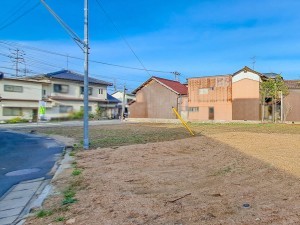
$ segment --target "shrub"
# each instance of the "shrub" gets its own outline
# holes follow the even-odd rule
[[[72,119],[82,119],[84,115],[84,111],[82,110],[79,111],[70,113],[69,118]]]
[[[10,119],[5,122],[10,123],[25,123],[30,121],[26,119],[22,119],[21,117],[17,117]]]

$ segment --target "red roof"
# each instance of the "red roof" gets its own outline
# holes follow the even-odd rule
[[[188,89],[186,85],[179,83],[181,82],[166,79],[162,78],[156,77],[153,76],[146,81],[131,93],[136,94],[137,92],[138,91],[147,85],[150,81],[154,80],[159,83],[163,86],[164,86],[168,89],[176,93],[176,94],[183,95],[187,95],[188,93]]]
[[[153,77],[151,78],[155,79],[171,89],[175,92],[176,92],[181,95],[187,95],[188,93],[188,88],[184,85],[177,81],[170,80],[162,78],[157,77]]]

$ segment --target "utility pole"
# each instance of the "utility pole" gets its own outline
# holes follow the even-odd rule
[[[126,92],[125,94],[126,90],[126,86],[124,85],[123,93],[122,106],[121,117],[121,121],[125,120],[124,119],[125,107],[125,100]]]
[[[67,62],[67,70],[69,70],[69,54],[66,55],[67,60],[66,64]]]
[[[17,50],[13,50],[15,51],[11,53],[12,55],[13,56],[9,57],[13,59],[13,63],[15,63],[15,74],[17,78],[19,75],[19,63],[20,63],[24,62],[24,58],[22,57],[26,54],[24,52],[18,49],[15,49]]]
[[[89,117],[88,104],[88,97],[89,75],[88,77],[89,71],[89,63],[88,65],[89,57],[89,32],[88,21],[89,13],[88,15],[89,2],[88,0],[84,0],[84,40],[82,41],[80,37],[58,16],[46,3],[45,0],[40,0],[41,2],[57,21],[66,31],[76,44],[83,50],[84,54],[84,107],[83,128],[83,148],[87,150],[88,148],[89,150],[89,126],[88,121]]]
[[[283,114],[284,112],[283,111],[284,107],[283,109],[284,105],[283,100],[283,93],[284,92],[280,91],[281,105],[281,118],[280,116],[281,120],[281,122],[282,124],[284,120],[284,116]]]
[[[89,84],[88,77],[89,63],[88,65],[89,57],[89,35],[88,37],[89,32],[88,27],[88,8],[89,4],[88,0],[84,0],[84,53],[85,57],[84,64],[84,146],[83,146],[85,150],[89,149],[89,126],[88,122],[89,117],[88,104],[88,94],[89,90],[88,88]]]
[[[116,79],[114,79],[114,92],[117,92],[117,86]]]

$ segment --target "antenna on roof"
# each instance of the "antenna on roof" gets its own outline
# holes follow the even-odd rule
[[[255,69],[256,57],[257,56],[253,56],[252,58],[251,56],[252,62],[252,69],[254,70]]]
[[[171,72],[175,75],[175,81],[179,81],[179,76],[182,74],[176,71],[175,72]]]

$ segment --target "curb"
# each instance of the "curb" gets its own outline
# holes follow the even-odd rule
[[[62,159],[56,161],[49,173],[54,175],[51,179],[40,178],[32,180],[20,182],[12,187],[2,196],[0,200],[0,204],[6,202],[4,201],[11,201],[16,202],[10,195],[13,196],[14,192],[20,190],[29,192],[29,189],[22,189],[22,186],[37,183],[33,189],[30,189],[32,192],[29,197],[30,197],[27,201],[23,200],[24,204],[20,206],[14,206],[14,208],[10,208],[0,211],[0,224],[9,225],[7,224],[18,225],[23,225],[25,222],[27,217],[33,214],[29,212],[33,209],[37,209],[41,207],[44,201],[51,192],[53,188],[51,181],[56,178],[59,174],[63,172],[63,170],[72,166],[71,163],[74,159],[68,154],[73,150],[73,146],[65,146],[63,152]],[[17,208],[16,215],[12,216],[8,215],[5,221],[5,216],[1,218],[1,214],[6,215],[10,213],[10,211],[16,210]],[[17,200],[22,202],[22,197],[21,197],[15,200]],[[9,198],[8,200],[5,198]]]

